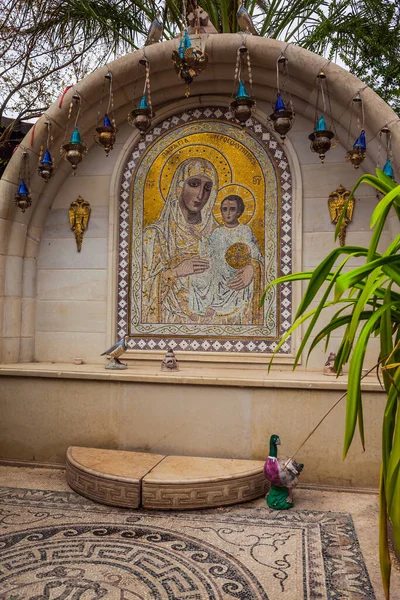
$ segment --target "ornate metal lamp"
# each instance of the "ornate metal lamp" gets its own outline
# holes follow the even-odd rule
[[[246,122],[251,116],[253,110],[254,110],[256,103],[246,91],[244,78],[245,74],[245,65],[247,65],[248,79],[251,93],[252,91],[252,78],[250,54],[244,40],[242,44],[238,49],[235,69],[234,86],[238,80],[238,89],[234,99],[231,101],[230,106],[236,120],[244,126]]]
[[[18,190],[15,196],[14,200],[14,204],[24,213],[26,209],[30,207],[32,203],[29,188],[30,175],[29,172],[29,161],[28,152],[24,150],[22,154],[19,177],[19,183]]]
[[[197,77],[206,67],[208,63],[208,56],[205,52],[202,46],[202,38],[196,35],[197,39],[191,38],[196,41],[196,45],[192,44],[192,41],[189,36],[187,29],[182,32],[181,40],[179,46],[178,51],[174,50],[171,57],[176,72],[180,81],[184,81],[186,84],[186,89],[185,96],[190,97],[190,85],[195,77]],[[184,22],[186,22],[186,18],[184,16]]]
[[[382,135],[386,138],[385,142],[386,150],[386,161],[383,167],[382,171],[389,177],[394,180],[393,156],[391,140],[391,131],[387,125],[382,128],[379,134],[381,145],[382,143]],[[378,162],[377,167],[380,168],[380,145],[378,151]]]
[[[150,79],[150,66],[147,58],[143,58],[138,63],[145,67],[145,81],[143,93],[139,106],[132,111],[128,116],[128,122],[139,130],[142,136],[151,128],[152,119],[155,115],[152,109]]]
[[[74,176],[78,165],[82,161],[83,157],[88,151],[87,147],[82,141],[78,127],[78,121],[80,113],[80,109],[81,99],[79,94],[75,93],[70,104],[68,119],[69,120],[71,116],[73,108],[74,101],[77,107],[77,112],[75,120],[75,127],[73,131],[69,142],[61,147],[61,153],[66,160],[72,165]],[[66,131],[67,133],[68,124]]]
[[[286,93],[286,83],[289,77],[288,68],[288,60],[283,52],[278,58],[276,62],[277,76],[277,93],[275,103],[273,106],[273,113],[269,116],[269,120],[272,127],[281,137],[283,143],[288,132],[292,128],[294,117],[294,112],[292,102],[290,96],[286,103],[282,97],[282,93]],[[282,90],[280,84],[280,69],[283,75],[282,84]]]
[[[321,70],[317,76],[317,95],[315,115],[315,121],[314,131],[309,136],[311,143],[311,150],[319,154],[319,158],[323,164],[326,152],[329,151],[332,146],[332,139],[337,137],[335,126],[333,121],[329,91],[328,87],[327,78],[324,72]],[[333,130],[328,129],[327,123],[324,116],[326,115]],[[319,108],[321,100],[323,107],[323,113],[320,115]]]
[[[44,180],[46,184],[51,177],[54,171],[53,159],[50,152],[50,143],[53,139],[51,135],[51,123],[48,118],[45,123],[47,127],[47,134],[46,145],[45,147],[41,145],[38,165],[37,169],[38,173]],[[44,148],[46,147],[46,151]]]
[[[358,169],[360,164],[362,163],[366,155],[366,139],[364,125],[364,111],[363,102],[360,94],[358,91],[353,100],[353,106],[359,107],[359,111],[361,111],[361,120],[359,113],[357,117],[357,126],[359,134],[351,149],[346,152],[345,159],[353,165],[355,169]],[[349,130],[349,136],[350,136],[352,120],[352,112],[351,110]],[[350,145],[349,140],[347,145]]]
[[[117,129],[115,123],[113,100],[112,81],[112,73],[109,71],[105,76],[105,80],[108,82],[109,86],[108,102],[107,111],[104,116],[103,121],[103,125],[96,127],[97,136],[95,138],[96,143],[104,148],[107,158],[109,153],[113,148],[115,142]],[[111,120],[109,116],[109,115],[111,115]]]

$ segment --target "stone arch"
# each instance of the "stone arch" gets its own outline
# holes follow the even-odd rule
[[[12,158],[0,182],[0,296],[2,304],[0,311],[3,362],[29,361],[33,359],[36,267],[39,246],[46,218],[59,188],[70,174],[68,163],[60,163],[52,179],[47,185],[37,176],[32,177],[32,207],[23,214],[12,204],[17,187],[22,148]],[[248,36],[247,43],[251,54],[254,82],[253,89],[260,113],[269,114],[275,79],[275,60],[284,49],[289,60],[291,77],[290,88],[297,114],[312,120],[314,113],[316,75],[322,67],[328,75],[332,100],[333,115],[336,120],[340,142],[346,146],[349,125],[348,108],[354,95],[360,90],[364,99],[367,137],[371,140],[365,165],[370,171],[377,162],[379,145],[376,136],[385,123],[391,127],[394,155],[400,153],[400,136],[399,119],[386,103],[354,76],[323,58],[298,47],[285,44],[279,41]],[[110,67],[114,77],[115,103],[117,126],[125,121],[133,97],[139,98],[144,82],[144,69],[138,64],[145,50],[139,50],[97,71],[76,85],[82,99],[83,113],[80,125],[82,135],[89,142],[90,132],[94,129],[104,75]],[[205,44],[210,63],[208,67],[191,86],[192,95],[188,102],[207,103],[216,95],[229,101],[232,91],[232,82],[237,49],[243,41],[240,33],[206,36]],[[153,106],[159,111],[182,99],[184,86],[178,83],[172,68],[170,55],[178,42],[174,40],[145,48],[151,68]],[[74,90],[69,90],[60,109],[57,102],[46,112],[53,122],[54,151],[61,145],[64,136],[69,104]],[[29,150],[31,174],[35,171],[40,142],[44,135],[45,119],[41,118],[36,125],[33,139],[30,133],[21,144]],[[356,134],[354,122],[351,137]]]

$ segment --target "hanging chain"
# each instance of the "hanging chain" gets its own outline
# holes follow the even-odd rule
[[[145,68],[145,91],[144,93],[147,95],[147,101],[151,112],[153,112],[152,107],[151,95],[150,76],[150,65],[148,59],[146,59]],[[146,90],[147,90],[147,94],[146,94]]]

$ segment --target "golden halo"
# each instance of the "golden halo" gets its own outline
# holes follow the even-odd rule
[[[192,143],[194,144],[187,144],[176,150],[165,162],[161,170],[159,180],[159,187],[161,196],[165,202],[173,177],[180,164],[186,160],[192,158],[202,158],[207,160],[212,163],[216,170],[218,175],[219,186],[232,182],[232,173],[230,165],[224,154],[217,150],[213,147],[206,144]]]
[[[224,222],[221,215],[221,203],[228,195],[239,195],[243,200],[245,207],[244,213],[239,218],[239,222],[242,224],[247,224],[253,217],[255,213],[256,203],[254,194],[249,188],[241,184],[230,184],[222,186],[219,190],[213,209],[213,213],[215,218],[219,224],[224,225]]]

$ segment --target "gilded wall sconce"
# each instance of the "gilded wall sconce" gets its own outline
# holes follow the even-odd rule
[[[340,246],[344,246],[347,226],[352,220],[355,202],[354,197],[350,197],[351,191],[345,189],[341,184],[336,190],[331,193],[328,200],[328,204],[331,220],[336,226],[347,202],[346,211],[341,224],[339,235]]]
[[[83,235],[88,226],[91,210],[90,203],[79,196],[78,199],[72,202],[68,211],[69,215],[70,228],[74,232],[78,251],[79,253],[82,247]]]

